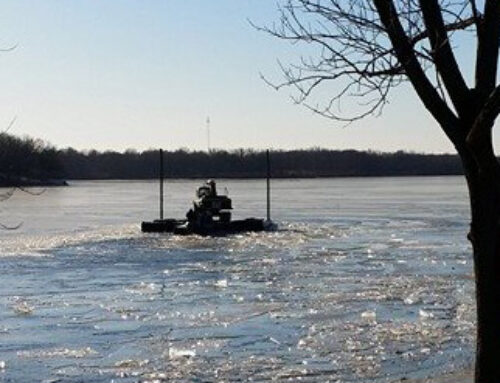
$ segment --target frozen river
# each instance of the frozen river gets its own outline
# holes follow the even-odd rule
[[[0,232],[0,382],[233,382],[237,381],[336,382],[391,382],[440,374],[472,365],[475,321],[471,253],[466,237],[469,213],[465,183],[458,177],[286,180],[273,180],[273,219],[279,223],[280,231],[218,238],[184,237],[140,233],[139,221],[157,216],[157,184],[152,182],[73,182],[71,187],[48,189],[38,197],[20,193],[0,204],[0,223],[12,225],[22,222],[20,230]],[[220,180],[219,191],[227,188],[235,206],[235,217],[265,216],[265,183],[261,181]],[[166,216],[181,217],[188,209],[199,181],[174,181],[166,184]]]

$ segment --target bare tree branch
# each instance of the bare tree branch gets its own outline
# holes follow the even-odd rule
[[[484,130],[490,130],[493,126],[495,120],[500,113],[500,86],[497,86],[488,99],[481,111],[478,115],[475,120],[472,128],[467,137],[467,141],[473,144],[481,140],[484,135]],[[486,136],[489,137],[488,133]]]
[[[309,55],[301,58],[298,63],[287,66],[280,65],[285,80],[277,83],[265,78],[266,82],[276,89],[291,87],[296,91],[293,100],[326,117],[346,122],[352,122],[370,115],[379,115],[387,103],[390,90],[409,79],[408,68],[421,67],[419,78],[425,79],[425,71],[433,67],[436,58],[429,44],[430,33],[424,24],[420,6],[417,0],[400,1],[391,16],[400,21],[405,43],[414,60],[401,60],[391,40],[387,26],[383,22],[374,2],[366,0],[284,0],[280,9],[280,22],[269,27],[261,27],[251,23],[257,29],[294,44],[303,43],[308,46]],[[462,6],[446,7],[446,18],[441,25],[444,35],[476,26],[474,15],[464,12],[466,1],[457,0]],[[456,125],[456,116],[447,103],[447,97],[450,93],[446,84],[453,86],[449,80],[444,83],[448,93],[442,90],[440,77],[432,83],[427,79],[427,93],[435,95],[425,104],[437,112],[443,104],[448,112],[440,116],[441,123],[446,119],[448,126]],[[316,95],[326,91],[332,91],[332,98],[326,103],[315,102]],[[343,113],[341,103],[349,97],[357,107],[353,109],[352,104]]]
[[[22,222],[16,225],[12,226],[11,226],[0,223],[0,229],[5,230],[16,230],[20,228],[23,224]]]
[[[442,78],[446,88],[456,109],[459,113],[467,109],[469,101],[469,90],[461,73],[454,55],[452,51],[443,18],[441,8],[437,0],[419,0],[430,43],[432,48],[432,54],[437,71]]]
[[[416,91],[426,107],[434,117],[441,125],[452,142],[457,143],[459,132],[457,131],[458,123],[458,119],[437,92],[425,74],[423,69],[417,60],[412,47],[409,43],[405,32],[402,25],[399,20],[396,10],[392,1],[384,0],[373,0],[381,19],[385,26],[390,39],[398,56],[402,62],[406,73]]]
[[[486,0],[485,4],[484,13],[478,29],[478,43],[476,65],[476,92],[481,101],[485,102],[495,87],[497,74],[499,52],[500,38],[500,1],[496,0]]]

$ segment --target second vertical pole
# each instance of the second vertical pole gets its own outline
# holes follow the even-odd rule
[[[270,216],[271,210],[270,182],[271,174],[270,157],[270,153],[269,148],[266,153],[267,167],[267,221],[271,220]]]
[[[160,220],[164,220],[164,172],[163,165],[164,167],[163,154],[163,150],[161,149],[159,150],[160,158],[159,174],[160,186],[160,201],[159,199],[160,207],[159,205],[160,213]]]

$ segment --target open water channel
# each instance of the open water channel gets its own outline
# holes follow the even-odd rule
[[[277,232],[230,236],[222,238],[183,237],[140,233],[139,221],[157,216],[157,185],[153,182],[72,182],[69,188],[50,188],[38,197],[20,193],[0,204],[0,223],[13,225],[24,223],[17,231],[0,231],[0,382],[267,382],[393,382],[442,374],[472,365],[475,330],[474,289],[470,247],[466,239],[469,212],[465,185],[461,177],[286,180],[273,180],[273,218],[280,225]],[[220,180],[219,191],[227,188],[235,206],[235,217],[265,216],[265,182],[257,180]],[[183,217],[200,181],[172,181],[166,184],[166,216]]]

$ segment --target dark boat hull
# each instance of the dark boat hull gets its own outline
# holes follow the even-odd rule
[[[167,219],[161,220],[157,220],[146,222],[142,222],[141,227],[142,232],[153,233],[171,233],[179,235],[188,235],[195,234],[207,236],[215,236],[240,233],[245,232],[257,232],[266,230],[266,225],[264,219],[249,218],[242,220],[235,220],[227,222],[215,222],[209,227],[195,227],[187,224],[186,220]]]
[[[141,231],[144,232],[160,233],[163,232],[173,232],[175,228],[185,225],[187,221],[183,220],[169,219],[162,219],[164,220],[144,221],[141,224]]]

